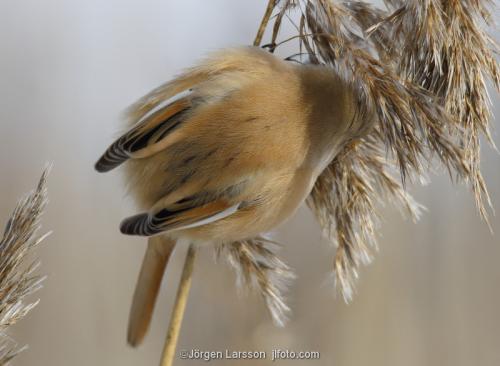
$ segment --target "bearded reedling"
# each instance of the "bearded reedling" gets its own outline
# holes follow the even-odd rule
[[[239,241],[253,238],[274,228],[292,215],[310,193],[317,178],[341,149],[369,131],[373,124],[369,114],[360,112],[354,88],[330,68],[286,62],[257,47],[243,47],[217,52],[200,64],[145,96],[130,109],[131,128],[111,145],[95,165],[98,172],[106,172],[126,162],[126,177],[134,197],[145,212],[125,219],[120,228],[124,234],[150,237],[135,294],[130,318],[128,340],[131,345],[139,344],[146,333],[165,266],[177,240],[182,238],[194,243]]]

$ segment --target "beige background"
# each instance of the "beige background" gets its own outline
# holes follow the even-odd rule
[[[50,201],[43,227],[54,230],[54,235],[39,249],[43,272],[48,274],[40,305],[16,328],[14,335],[21,343],[29,343],[31,348],[17,359],[14,365],[155,365],[158,359],[185,249],[177,251],[166,276],[152,329],[143,347],[135,351],[125,345],[125,331],[131,296],[145,245],[143,240],[121,236],[117,228],[120,219],[134,212],[132,203],[125,198],[119,172],[102,175],[93,172],[93,163],[115,135],[120,123],[120,111],[131,102],[193,62],[209,50],[251,42],[264,7],[264,1],[211,0],[155,1],[0,0],[0,222],[4,222],[19,196],[32,188],[46,160],[55,162],[49,183]],[[224,263],[216,263],[207,247],[197,261],[194,281],[180,342],[180,349],[231,350],[270,350],[275,347],[321,351],[321,361],[281,361],[281,365],[406,365],[500,366],[500,215],[491,220],[496,233],[493,237],[477,216],[471,197],[463,187],[453,187],[445,176],[438,176],[429,187],[413,189],[414,194],[430,210],[417,225],[405,221],[391,208],[383,209],[385,221],[380,231],[380,250],[373,264],[363,269],[354,303],[347,307],[326,283],[334,250],[324,242],[308,210],[304,208],[275,234],[284,245],[282,255],[296,270],[299,276],[288,295],[294,312],[289,325],[283,329],[274,328],[258,296],[237,296],[233,274]],[[484,148],[483,167],[495,207],[500,211],[500,156],[490,148]],[[202,361],[179,361],[176,365],[202,365]],[[498,95],[492,95],[497,115],[500,111]],[[222,366],[241,362],[213,361]],[[245,363],[259,365],[271,365],[269,361]],[[495,141],[500,145],[499,134],[494,131]]]

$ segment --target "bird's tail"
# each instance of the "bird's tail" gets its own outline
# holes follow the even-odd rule
[[[130,345],[134,347],[140,345],[148,330],[157,297],[164,272],[170,256],[175,246],[175,240],[161,236],[149,237],[148,244],[135,290],[129,320],[127,340]]]

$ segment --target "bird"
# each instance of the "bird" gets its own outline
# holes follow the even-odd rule
[[[142,342],[150,324],[155,302],[168,260],[177,242],[182,239],[195,243],[227,243],[252,238],[273,230],[293,215],[310,193],[317,178],[343,148],[365,136],[373,126],[373,118],[359,110],[359,93],[354,84],[329,66],[286,61],[260,47],[246,46],[220,50],[212,53],[199,63],[151,92],[130,107],[128,111],[129,121],[126,132],[112,143],[95,165],[97,172],[107,172],[123,164],[125,179],[141,213],[125,218],[119,226],[122,234],[148,237],[148,244],[134,295],[130,316],[127,340],[130,345],[137,346]]]

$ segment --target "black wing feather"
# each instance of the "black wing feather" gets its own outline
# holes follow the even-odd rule
[[[106,172],[115,168],[130,158],[136,153],[160,141],[179,126],[185,120],[187,112],[192,108],[188,106],[170,115],[162,121],[156,124],[151,122],[152,119],[156,118],[167,110],[172,107],[175,102],[160,110],[144,121],[140,123],[131,130],[119,138],[110,146],[96,163],[94,168],[99,172]]]

